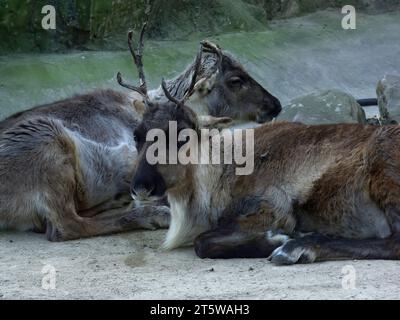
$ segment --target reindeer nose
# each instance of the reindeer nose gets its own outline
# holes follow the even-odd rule
[[[282,110],[282,106],[280,102],[276,97],[272,96],[271,95],[271,99],[269,102],[269,106],[270,112],[269,112],[272,117],[275,117],[279,115],[279,114]]]
[[[134,177],[131,184],[131,194],[134,196],[138,196],[138,194],[146,194],[153,197],[161,197],[165,195],[166,189],[165,181],[154,166],[151,166],[147,164],[139,165],[137,172]]]
[[[272,96],[270,96],[270,98],[264,103],[262,108],[258,111],[256,121],[259,123],[264,123],[270,121],[274,118],[278,116],[282,110],[282,106],[280,102],[276,97]]]
[[[279,115],[281,113],[282,109],[282,105],[278,98],[274,97],[276,109],[277,114],[275,115]]]
[[[164,194],[161,189],[154,184],[148,181],[133,181],[132,185],[131,186],[131,192],[132,196],[136,197],[140,195],[146,195],[151,197],[158,196],[163,196]]]
[[[141,194],[146,194],[150,196],[152,196],[151,192],[152,193],[154,189],[153,187],[149,185],[133,183],[131,187],[131,195],[133,196],[137,196]]]
[[[279,99],[275,97],[273,97],[275,106],[276,108],[275,113],[276,111],[275,117],[279,115],[282,110],[282,106],[281,103]]]

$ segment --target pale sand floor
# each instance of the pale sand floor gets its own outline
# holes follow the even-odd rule
[[[166,231],[147,231],[62,243],[50,243],[41,235],[25,233],[0,233],[0,298],[5,299],[49,299],[191,299],[381,299],[385,298],[396,299],[400,298],[400,261],[344,261],[282,267],[274,266],[264,259],[202,260],[196,257],[192,248],[182,249],[171,252],[161,252],[158,248]],[[48,264],[56,268],[56,290],[45,291],[42,287],[42,268]],[[341,284],[348,271],[354,269],[345,266],[354,266],[355,276],[355,289],[344,289]]]

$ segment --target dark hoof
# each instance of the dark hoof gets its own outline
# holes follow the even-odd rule
[[[154,217],[154,224],[156,227],[157,228],[165,229],[169,228],[171,218],[170,215],[170,208],[166,206],[161,206],[163,207],[158,207],[157,212],[157,213]]]
[[[311,263],[315,261],[316,257],[316,253],[311,249],[300,246],[296,246],[295,241],[290,241],[282,246],[274,250],[269,259],[273,264],[278,265],[291,265],[299,263]]]
[[[51,222],[47,221],[46,228],[46,237],[48,241],[55,242],[59,242],[63,241],[62,235],[61,234],[57,228],[53,226],[53,225]]]
[[[199,236],[199,238],[195,239],[194,244],[194,249],[197,256],[202,259],[208,258],[208,248],[207,241],[202,240]]]

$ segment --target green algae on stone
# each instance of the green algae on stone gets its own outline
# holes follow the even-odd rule
[[[328,91],[315,93],[294,99],[290,104],[284,107],[281,114],[279,115],[278,120],[283,121],[296,121],[308,124],[323,124],[346,123],[359,123],[366,124],[366,117],[363,109],[351,95],[337,90],[330,90]]]
[[[279,18],[287,18],[300,15],[329,7],[339,8],[346,4],[355,5],[357,9],[389,10],[400,7],[400,0],[284,0],[278,1],[270,0],[161,0],[12,0],[0,0],[0,52],[54,52],[70,49],[112,50],[123,49],[120,44],[126,36],[127,29],[140,30],[142,23],[149,17],[148,37],[155,39],[186,40],[233,32],[253,32],[267,29],[267,20]],[[54,5],[57,12],[57,30],[43,30],[41,26],[43,15],[41,11],[42,7],[47,4]]]

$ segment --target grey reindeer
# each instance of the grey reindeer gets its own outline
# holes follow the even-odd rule
[[[9,117],[0,123],[0,229],[5,230],[37,231],[46,234],[48,241],[62,241],[140,229],[151,229],[169,226],[169,208],[152,202],[138,205],[132,199],[129,186],[137,156],[137,151],[134,132],[146,107],[141,101],[147,100],[150,96],[155,96],[157,91],[148,92],[142,64],[144,26],[141,33],[138,48],[133,48],[131,31],[128,37],[128,44],[139,72],[140,86],[136,87],[125,84],[119,74],[119,83],[135,92],[123,93],[111,90],[100,90],[50,104],[36,107]],[[213,67],[205,60],[198,60],[178,77],[168,82],[171,88],[184,88],[189,85],[186,78],[193,68],[201,66],[205,76],[213,72],[212,84],[215,88],[208,87],[207,92],[198,95],[197,102],[203,98],[219,100],[211,97],[219,93],[223,102],[232,110],[243,107],[231,97],[254,96],[247,87],[257,85],[256,91],[262,92],[258,99],[264,102],[264,113],[275,115],[278,102],[273,98],[247,74],[237,61],[218,50],[213,54],[231,64],[233,68],[207,70]],[[240,76],[240,83],[232,83],[228,90],[223,82],[235,82]],[[208,51],[217,46],[204,44],[203,48]],[[201,83],[211,85],[207,78],[202,78]],[[222,76],[227,73],[232,74],[233,79]],[[213,117],[207,117],[205,121],[211,121]]]
[[[282,108],[280,101],[249,75],[243,66],[231,53],[224,51],[217,45],[209,41],[201,41],[202,52],[201,61],[196,78],[196,87],[186,104],[201,117],[201,121],[210,121],[223,117],[243,121],[254,121],[261,123],[271,121],[281,112]],[[166,87],[176,99],[182,99],[188,91],[189,86],[196,67],[196,60],[176,77],[166,81]],[[121,74],[119,72],[118,77],[119,84],[138,93],[135,97],[138,109],[145,111],[143,90],[137,91],[123,81]],[[168,101],[162,86],[156,89],[148,92],[149,100],[155,102],[164,102]],[[140,53],[136,55],[130,41],[127,42],[136,64],[140,64]],[[145,79],[144,71],[140,71],[140,78]],[[132,32],[128,35],[131,39]],[[220,122],[221,118],[215,121]]]

